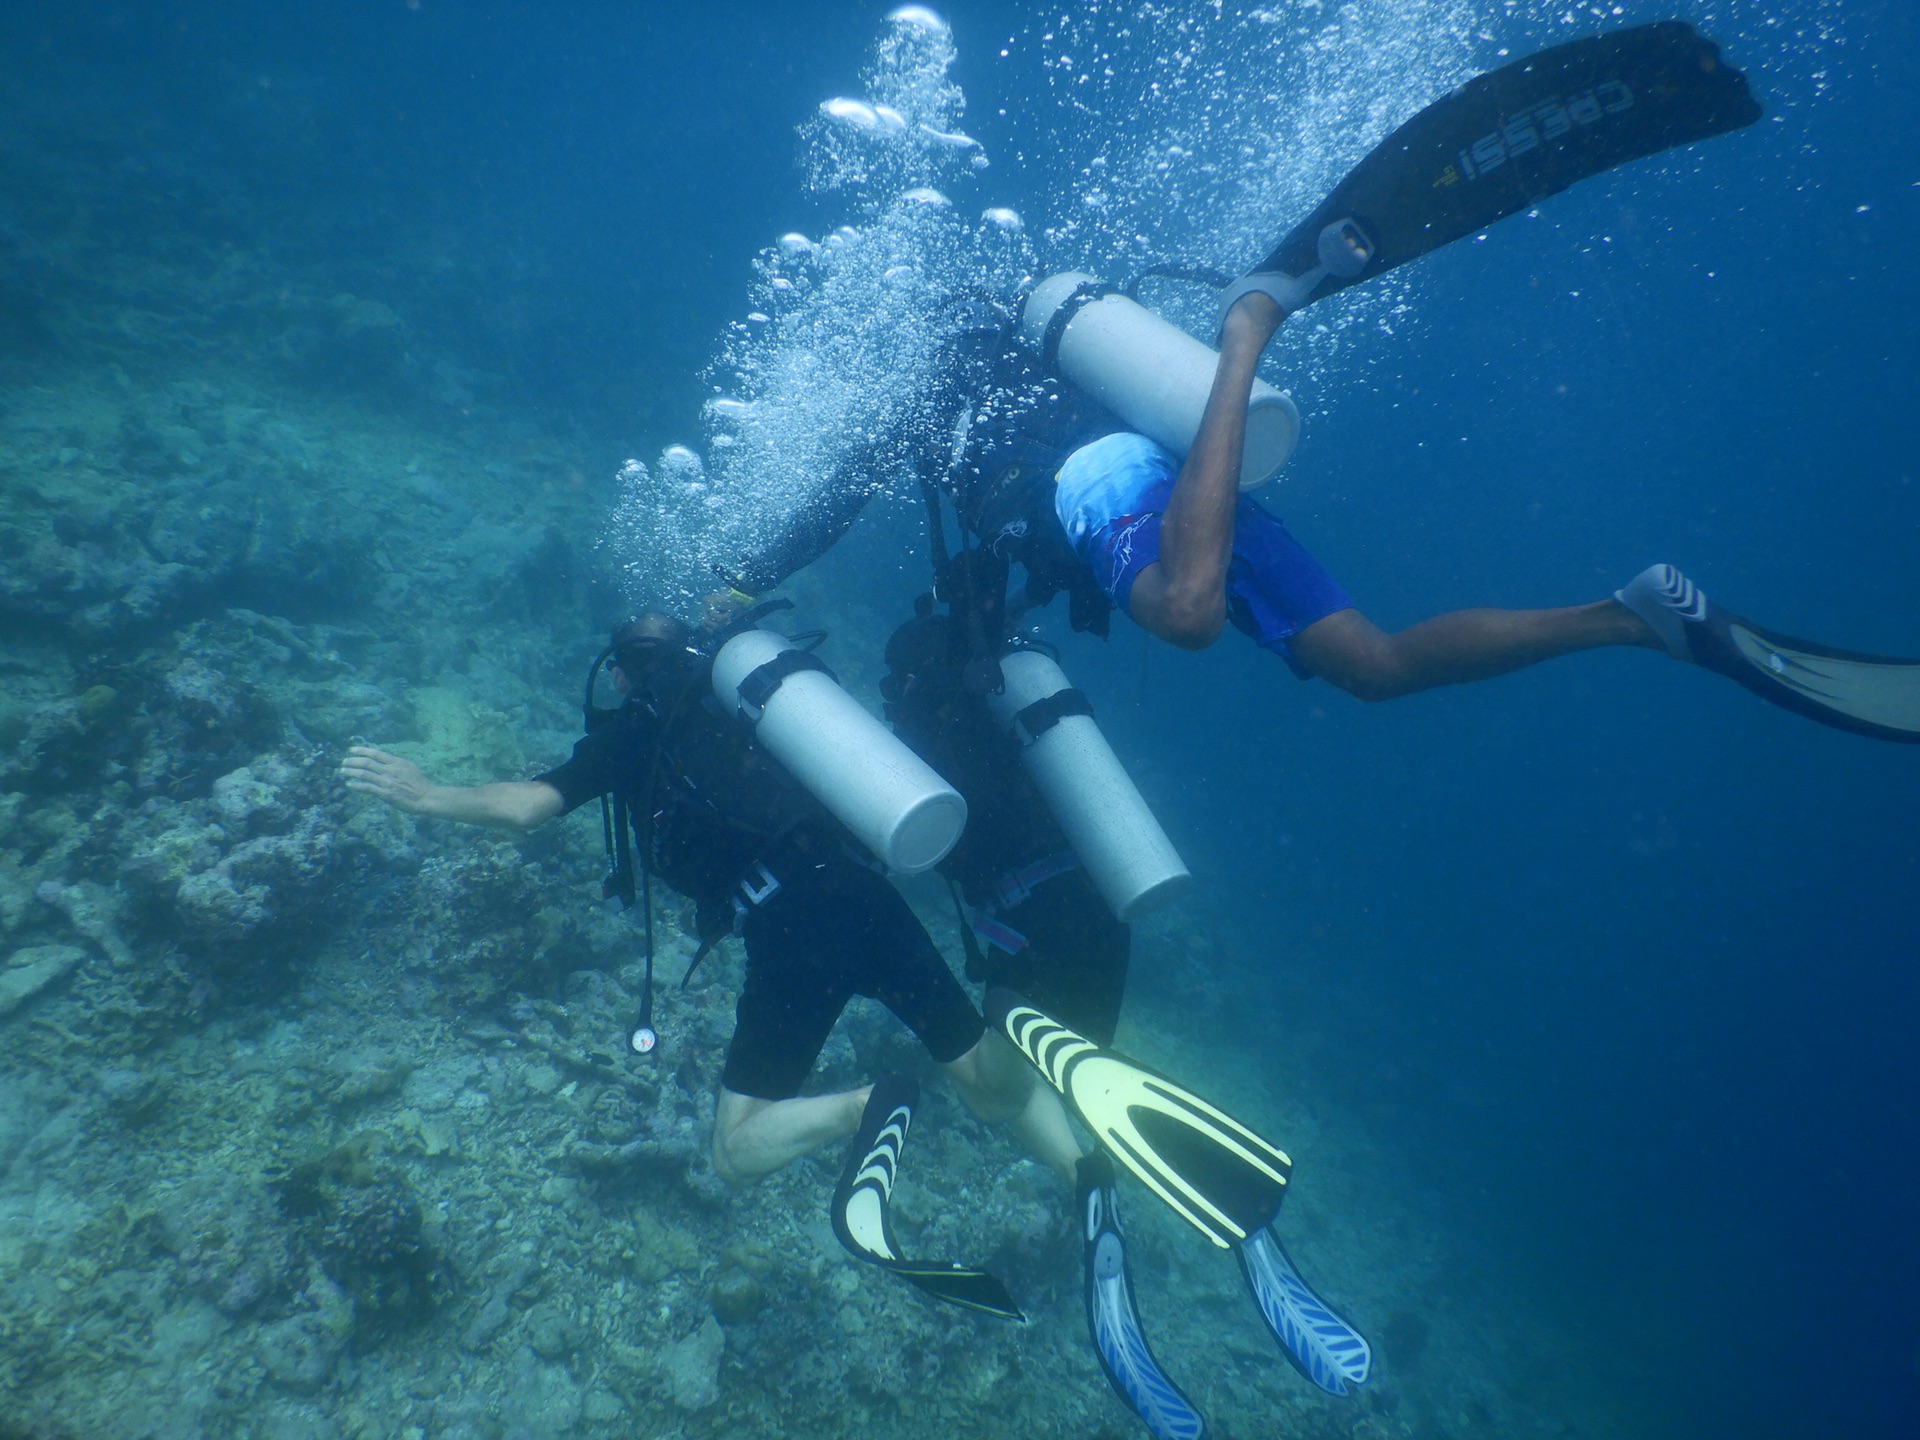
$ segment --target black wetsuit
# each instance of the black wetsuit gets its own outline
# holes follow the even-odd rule
[[[537,778],[559,790],[567,812],[603,794],[624,799],[642,864],[694,902],[703,940],[738,932],[746,943],[747,973],[721,1083],[737,1093],[772,1101],[795,1096],[847,1001],[858,993],[881,1002],[915,1033],[936,1060],[947,1064],[970,1050],[984,1031],[978,1014],[912,911],[888,882],[857,859],[841,826],[711,700],[708,664],[654,669],[620,710],[610,713],[577,743],[569,761]]]
[[[960,887],[976,916],[984,983],[1011,988],[1097,1043],[1110,1045],[1120,1016],[1130,952],[1130,927],[1116,919],[1078,862],[1019,758],[1017,742],[991,715],[984,695],[966,685],[948,646],[953,620],[927,614],[900,628],[888,645],[887,710],[896,733],[959,791],[968,804],[968,824],[960,840],[939,868]]]

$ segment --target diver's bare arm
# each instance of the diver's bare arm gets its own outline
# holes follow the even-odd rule
[[[1222,329],[1220,360],[1198,433],[1178,476],[1161,522],[1159,559],[1140,574],[1129,601],[1132,617],[1155,635],[1188,648],[1202,648],[1216,639],[1225,621],[1225,580],[1230,558],[1248,403],[1260,355],[1284,316],[1278,305],[1262,293],[1245,295],[1228,313]]]
[[[372,795],[408,813],[472,824],[532,829],[561,813],[565,803],[559,791],[543,781],[497,782],[471,787],[433,785],[415,763],[371,746],[353,746],[339,769],[348,789]]]

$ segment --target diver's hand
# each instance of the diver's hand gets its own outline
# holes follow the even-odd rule
[[[1260,291],[1249,291],[1234,303],[1223,318],[1220,335],[1220,347],[1223,353],[1240,348],[1250,348],[1256,352],[1264,348],[1285,318],[1286,313],[1270,295]]]
[[[414,762],[370,746],[353,746],[338,770],[349,790],[372,795],[405,812],[416,814],[431,814],[433,797],[437,789]]]
[[[747,607],[740,603],[739,592],[729,590],[713,593],[703,597],[700,618],[697,628],[702,635],[710,636],[717,633],[731,623]]]

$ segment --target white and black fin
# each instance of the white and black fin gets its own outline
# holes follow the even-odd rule
[[[1671,655],[1728,677],[1771,703],[1829,726],[1870,737],[1909,743],[1920,742],[1920,661],[1852,652],[1768,631],[1712,603],[1694,583],[1671,565],[1656,564],[1634,578],[1614,597],[1653,629]]]
[[[1371,1348],[1363,1336],[1339,1316],[1306,1285],[1270,1228],[1261,1228],[1237,1248],[1242,1269],[1262,1316],[1291,1362],[1308,1380],[1334,1396],[1367,1382],[1371,1367]]]
[[[1115,1392],[1134,1412],[1156,1440],[1202,1440],[1206,1423],[1184,1393],[1165,1375],[1151,1351],[1139,1322],[1123,1235],[1118,1222],[1111,1161],[1097,1151],[1079,1161],[1077,1191],[1085,1241],[1085,1300],[1090,1336],[1101,1365]]]
[[[1014,1320],[1025,1320],[1001,1281],[987,1272],[946,1262],[915,1260],[903,1257],[891,1226],[890,1200],[919,1092],[918,1082],[906,1076],[884,1076],[874,1084],[830,1208],[834,1232],[849,1253],[883,1268],[940,1300]]]

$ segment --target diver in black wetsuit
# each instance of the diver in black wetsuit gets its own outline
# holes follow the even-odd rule
[[[968,684],[956,619],[934,612],[932,596],[922,596],[915,615],[889,639],[881,688],[894,731],[967,799],[968,827],[939,869],[967,900],[968,979],[1016,991],[1103,1047],[1112,1045],[1121,1010],[1130,952],[1131,928],[1115,917],[1089,878],[1020,761],[1018,740],[990,714],[984,692]]]
[[[711,659],[694,647],[694,631],[675,618],[654,612],[621,627],[609,648],[609,670],[626,703],[600,716],[565,763],[533,779],[464,787],[434,785],[412,762],[373,747],[354,746],[340,769],[347,786],[411,813],[473,824],[533,829],[602,795],[618,795],[632,821],[640,865],[696,902],[703,941],[738,932],[747,948],[747,976],[721,1080],[712,1145],[715,1171],[732,1184],[756,1179],[819,1147],[856,1134],[871,1087],[834,1095],[800,1096],[801,1086],[846,1002],[857,993],[878,999],[913,1031],[977,1114],[1010,1124],[1039,1156],[1070,1176],[1077,1153],[1058,1107],[1000,1039],[990,1035],[925,931],[896,891],[854,854],[851,836],[711,700]]]

